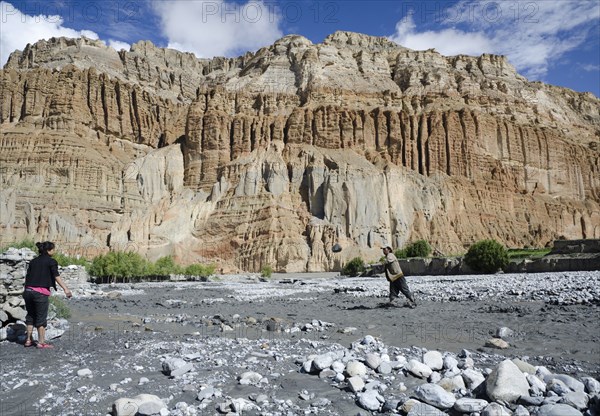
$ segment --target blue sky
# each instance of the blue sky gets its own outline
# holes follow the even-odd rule
[[[24,48],[27,43],[54,36],[86,36],[100,39],[117,49],[124,48],[140,40],[149,40],[158,45],[192,52],[200,57],[233,56],[268,45],[283,35],[294,33],[303,35],[316,43],[337,30],[346,30],[387,37],[404,46],[419,50],[434,48],[445,55],[494,53],[506,55],[519,72],[531,80],[538,80],[580,91],[590,91],[600,97],[600,2],[585,0],[490,1],[485,0],[427,1],[394,1],[256,0],[49,0],[22,1],[0,1],[0,58],[3,65],[12,50]]]

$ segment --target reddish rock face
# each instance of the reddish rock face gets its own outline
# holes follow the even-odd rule
[[[269,47],[237,58],[196,59],[193,55],[156,47],[143,41],[120,53],[88,39],[55,39],[39,42],[13,54],[0,74],[0,220],[3,241],[14,241],[29,235],[58,242],[68,253],[90,255],[109,249],[136,250],[153,258],[172,253],[182,262],[213,261],[224,271],[239,269],[255,271],[266,265],[281,271],[332,270],[359,254],[368,261],[378,258],[383,241],[399,247],[410,241],[425,238],[440,252],[456,254],[476,240],[495,237],[509,247],[542,246],[557,238],[600,238],[600,100],[592,95],[525,80],[503,57],[490,55],[445,57],[434,51],[411,51],[385,39],[339,31],[318,45],[298,36],[287,36]],[[345,249],[335,254],[331,248],[337,242]]]

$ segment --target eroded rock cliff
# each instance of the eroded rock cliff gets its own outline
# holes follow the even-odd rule
[[[8,241],[30,236],[56,241],[64,251],[89,255],[109,249],[134,249],[153,258],[173,252],[182,262],[215,261],[221,269],[257,270],[267,263],[277,270],[295,271],[336,269],[351,257],[378,258],[382,241],[398,245],[425,237],[439,252],[458,253],[475,240],[492,237],[510,246],[540,246],[558,238],[600,238],[600,100],[592,95],[525,80],[501,55],[444,57],[435,51],[411,51],[385,39],[338,31],[317,45],[300,36],[286,36],[271,46],[235,59],[197,59],[192,55],[141,42],[119,53],[94,40],[61,38],[41,41],[13,54],[0,74],[0,160],[2,240]],[[345,248],[340,254],[330,252],[335,241]]]

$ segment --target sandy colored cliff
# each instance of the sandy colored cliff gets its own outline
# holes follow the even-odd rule
[[[90,255],[111,249],[136,250],[152,258],[173,253],[184,263],[213,260],[221,270],[258,270],[266,264],[279,271],[332,270],[357,255],[376,260],[382,241],[398,246],[424,237],[439,251],[454,255],[476,240],[494,237],[510,247],[543,246],[556,239],[600,238],[600,101],[596,96],[526,80],[500,55],[444,57],[435,51],[411,51],[386,39],[339,31],[317,45],[300,36],[286,36],[271,46],[237,58],[196,59],[192,54],[159,48],[144,41],[121,53],[89,39],[50,39],[13,53],[0,75],[0,221],[3,242],[28,236],[55,241],[66,252]],[[336,241],[345,248],[339,255],[330,251]]]

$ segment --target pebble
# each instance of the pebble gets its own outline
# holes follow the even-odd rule
[[[582,413],[576,409],[568,405],[564,404],[547,404],[542,406],[538,409],[537,416],[582,416]]]
[[[418,386],[415,390],[415,397],[422,402],[429,404],[440,409],[448,409],[452,408],[456,401],[455,395],[445,390],[437,384],[428,383],[423,385]]]
[[[420,362],[415,359],[410,359],[405,367],[410,373],[418,377],[423,378],[428,378],[432,374],[432,370],[426,365]]]
[[[423,363],[427,366],[432,370],[436,371],[437,370],[441,370],[443,367],[443,358],[442,354],[438,351],[427,351],[423,356]]]
[[[500,338],[505,339],[513,336],[514,335],[514,331],[507,327],[500,327],[496,329],[495,336],[496,338]]]
[[[407,416],[449,416],[444,412],[428,404],[416,401],[410,408],[410,411],[407,412]]]
[[[512,412],[509,409],[502,405],[498,403],[491,403],[481,412],[481,416],[512,416]]]
[[[455,410],[461,413],[469,413],[480,412],[488,406],[488,402],[486,400],[471,398],[460,398],[456,400],[453,406]]]
[[[352,392],[357,393],[363,391],[365,384],[361,377],[357,375],[351,377],[346,381],[348,382],[348,386]]]
[[[349,377],[358,376],[362,376],[366,375],[367,371],[367,370],[366,366],[362,363],[358,361],[352,360],[353,361],[349,361],[346,365],[346,373]]]
[[[492,338],[488,340],[487,340],[485,344],[486,347],[494,348],[499,349],[506,349],[510,346],[507,342],[502,339],[498,338]]]
[[[362,393],[358,394],[358,404],[364,409],[372,411],[378,411],[385,399],[375,390],[369,390]]]
[[[162,364],[163,372],[172,377],[177,377],[182,375],[192,370],[193,368],[193,363],[188,363],[180,358],[176,358],[172,357],[165,360]]]
[[[315,357],[312,361],[312,367],[317,370],[323,370],[329,368],[333,363],[333,357],[329,354],[323,354]]]
[[[92,372],[89,368],[85,368],[77,371],[77,375],[80,377],[86,377],[91,378],[92,376]]]
[[[239,384],[244,385],[256,385],[260,383],[263,378],[263,376],[256,372],[250,371],[242,373],[238,378],[239,382]]]
[[[366,355],[366,362],[367,366],[374,370],[377,369],[381,362],[381,358],[378,354],[370,353]]]

